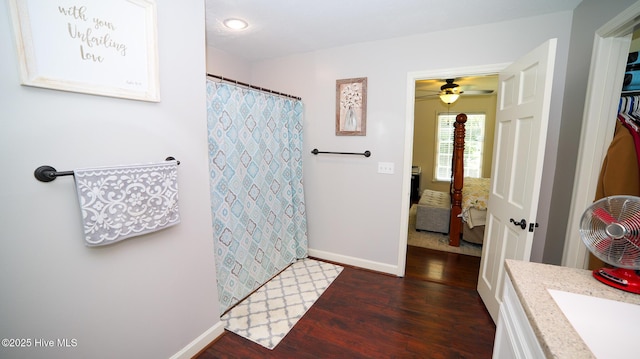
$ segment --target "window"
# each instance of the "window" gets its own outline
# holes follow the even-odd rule
[[[485,114],[481,113],[467,113],[467,121],[465,125],[464,169],[464,176],[478,178],[482,176],[483,151],[484,143],[485,121]],[[436,158],[435,179],[438,181],[450,181],[452,176],[452,166],[454,126],[456,114],[439,114],[437,121],[437,139]]]

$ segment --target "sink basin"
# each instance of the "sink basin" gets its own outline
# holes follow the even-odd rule
[[[598,358],[625,358],[640,357],[640,349],[637,344],[640,327],[640,305],[631,304],[618,301],[584,295],[551,289],[547,289],[563,313],[592,352]]]

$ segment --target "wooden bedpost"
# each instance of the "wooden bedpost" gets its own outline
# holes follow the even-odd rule
[[[467,120],[467,116],[462,113],[456,116],[456,121],[454,125],[454,138],[453,161],[453,183],[451,196],[452,200],[450,219],[449,241],[449,245],[459,247],[460,241],[462,230],[462,220],[461,216],[462,208],[462,193],[464,172],[463,167],[465,132],[465,124]]]

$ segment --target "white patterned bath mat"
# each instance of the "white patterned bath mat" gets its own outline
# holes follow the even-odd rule
[[[269,349],[273,349],[284,337],[313,304],[340,273],[343,267],[306,258],[297,261],[264,285],[221,317],[226,329],[255,342]]]

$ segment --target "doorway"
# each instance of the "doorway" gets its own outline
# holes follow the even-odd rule
[[[594,46],[584,111],[577,168],[575,177],[569,218],[562,261],[563,266],[586,269],[588,266],[589,252],[583,243],[577,230],[582,214],[591,203],[595,193],[595,189],[601,166],[594,166],[593,163],[602,163],[614,133],[615,119],[617,112],[626,64],[634,30],[640,23],[640,2],[637,2],[604,25],[595,33]]]
[[[477,189],[476,193],[479,203],[486,203],[488,196],[488,186],[479,186],[478,184],[486,184],[491,174],[498,80],[497,74],[484,76],[463,76],[450,79],[433,79],[416,81],[415,93],[411,204],[407,242],[411,246],[422,247],[436,250],[470,255],[479,257],[482,251],[484,229],[485,211],[475,209],[473,218],[477,220],[471,227],[464,225],[464,235],[459,247],[450,247],[448,232],[449,214],[443,209],[428,208],[425,204],[428,198],[434,201],[449,192],[451,188],[451,170],[453,146],[453,123],[457,114],[463,113],[467,114],[465,150],[465,177],[479,177],[478,182],[470,182],[465,180],[465,184]],[[455,86],[456,92],[461,94],[455,101],[448,103],[440,99],[441,87]],[[448,200],[443,198],[440,204],[448,204]],[[486,192],[482,193],[481,188],[486,188]],[[423,203],[418,204],[420,197]],[[422,195],[428,190],[428,195]]]
[[[414,131],[415,127],[414,120],[414,114],[416,103],[416,81],[422,80],[456,78],[470,76],[478,76],[495,75],[509,64],[494,64],[491,65],[427,71],[413,72],[408,74],[407,79],[407,103],[406,114],[404,164],[403,168],[412,168],[413,163]],[[406,261],[408,231],[410,210],[411,193],[411,173],[403,173],[403,193],[401,217],[401,221],[402,225],[399,243],[398,275],[404,277]]]

